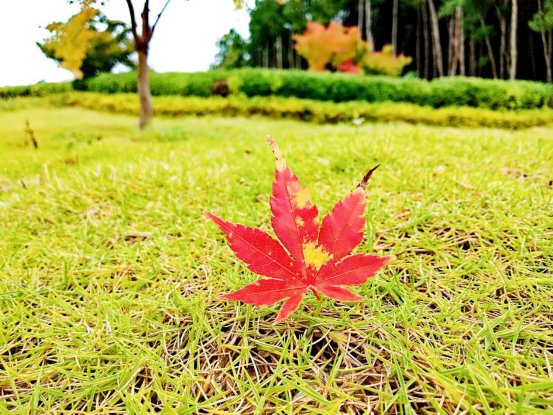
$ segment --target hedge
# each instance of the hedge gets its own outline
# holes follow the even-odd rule
[[[243,95],[249,97],[264,96],[292,97],[319,101],[344,102],[401,102],[436,108],[457,106],[496,109],[528,109],[553,107],[553,85],[526,81],[510,81],[475,78],[455,77],[438,78],[430,81],[420,79],[354,75],[333,73],[312,73],[304,71],[267,70],[259,69],[242,69],[242,70],[189,73],[151,73],[150,86],[153,96],[161,96],[172,95],[206,97],[214,95]],[[119,93],[136,92],[137,81],[135,72],[120,74],[103,74],[91,79],[72,83],[50,84],[43,83],[31,86],[0,88],[0,98],[7,98],[19,96],[41,96],[78,89],[108,94]]]
[[[553,123],[553,110],[544,110],[498,111],[465,107],[461,108],[445,108],[437,109],[402,103],[372,103],[356,102],[338,103],[324,102],[294,98],[270,97],[266,98],[262,97],[248,98],[243,96],[202,98],[198,97],[166,97],[154,97],[153,102],[156,115],[160,115],[176,117],[188,115],[267,116],[274,118],[288,118],[323,123],[353,122],[353,120],[378,121],[394,121],[444,126],[483,127],[516,129],[547,125]],[[121,94],[74,93],[50,97],[50,103],[59,106],[72,106],[118,113],[138,115],[140,110],[138,99],[135,94]]]
[[[332,73],[312,73],[303,71],[266,70],[260,69],[244,69],[231,71],[217,71],[197,73],[151,73],[151,91],[154,96],[173,95],[207,97],[221,92],[221,81],[231,94],[242,94],[249,97],[264,96],[294,97],[322,101],[342,102],[355,101],[378,102],[403,102],[436,108],[451,106],[463,106],[496,109],[527,109],[553,107],[553,86],[537,82],[493,80],[477,78],[455,77],[438,78],[431,81],[409,78],[399,78],[376,76],[366,76]],[[88,91],[107,93],[136,92],[136,73],[104,74],[87,81],[85,87]]]
[[[34,85],[26,86],[4,87],[0,88],[0,99],[6,99],[20,97],[41,97],[53,94],[73,91],[73,87],[71,82],[66,82],[62,83],[41,83]]]

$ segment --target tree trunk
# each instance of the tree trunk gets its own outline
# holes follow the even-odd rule
[[[553,45],[553,31],[550,30],[548,34],[549,38],[548,40],[549,46],[549,52],[547,60],[547,82],[552,83],[553,83],[552,65]]]
[[[267,46],[263,48],[263,67],[265,68],[269,68],[269,49],[268,44]]]
[[[485,41],[489,56],[492,68],[492,72],[494,80],[495,78],[496,80],[498,76],[497,72],[496,63],[493,52],[493,49],[488,35],[485,35]],[[481,25],[485,32],[485,24],[484,20],[481,15],[480,17],[480,21]]]
[[[475,66],[476,72],[475,72],[477,77],[482,77],[482,66],[478,63],[483,53],[483,44],[482,46],[479,42],[476,46],[476,55],[477,59],[475,61]]]
[[[363,29],[363,25],[364,5],[364,0],[359,0],[358,5],[358,28],[362,37]]]
[[[553,32],[549,31],[542,31],[541,35],[544,48],[544,55],[546,63],[547,82],[552,84],[552,64],[551,60],[552,54],[551,52]]]
[[[421,5],[423,24],[424,51],[425,60],[424,61],[424,78],[427,79],[429,78],[429,72],[430,50],[430,41],[428,33],[428,17],[426,1],[424,0]]]
[[[500,48],[499,77],[503,80],[505,77],[505,71],[506,41],[507,21],[505,17],[501,15],[501,11],[497,10],[498,17],[500,18]]]
[[[420,34],[421,30],[421,11],[420,4],[417,9],[417,13],[416,34],[416,67],[417,75],[420,79],[421,75],[421,62],[422,64],[421,55],[421,38]]]
[[[454,47],[455,39],[455,27],[454,16],[450,16],[448,24],[448,41],[447,64],[447,73],[451,76],[454,69],[453,66],[454,55],[455,45]]]
[[[553,45],[553,31],[550,30],[548,33],[548,37],[549,37],[548,41],[549,45],[548,49],[549,49],[547,60],[547,82],[552,83],[553,83],[552,65]]]
[[[365,28],[367,41],[369,45],[371,54],[375,50],[375,46],[374,39],[372,31],[372,15],[371,0],[365,0]]]
[[[528,53],[530,57],[530,65],[532,69],[532,79],[536,80],[538,76],[537,73],[537,69],[535,56],[534,37],[535,36],[530,35],[529,38],[529,42],[528,46],[529,48]]]
[[[293,44],[292,35],[293,34],[289,33],[288,56],[288,63],[289,69],[294,69],[294,63]]]
[[[280,32],[277,36],[276,43],[275,51],[276,59],[276,66],[279,70],[283,68],[283,56],[282,39],[282,35]]]
[[[510,80],[516,79],[517,67],[517,57],[518,53],[517,46],[517,35],[518,13],[518,0],[512,0],[511,26],[510,46],[511,52]]]
[[[147,46],[141,50],[138,50],[138,66],[137,70],[138,80],[138,91],[141,108],[140,113],[139,128],[143,129],[151,122],[153,115],[153,111],[148,76],[148,66],[147,62],[148,54],[148,49]]]
[[[439,24],[435,6],[433,0],[428,0],[431,22],[433,38],[434,49],[435,63],[438,76],[442,77],[444,74],[443,62],[441,42],[439,28]]]
[[[464,12],[462,7],[459,7],[458,11],[459,13],[459,58],[460,76],[466,76],[465,59],[465,44],[464,21]]]
[[[397,44],[398,22],[398,0],[393,0],[393,11],[392,32],[392,42],[393,56],[397,56],[398,51]]]
[[[551,63],[553,44],[553,31],[549,30],[542,30],[540,33],[542,39],[544,51],[544,56],[546,64],[546,74],[548,83],[552,83],[552,61]],[[544,13],[544,11],[541,0],[538,0],[539,13]]]
[[[476,76],[476,50],[474,38],[472,34],[470,35],[469,44],[469,75],[473,77]]]
[[[462,11],[461,7],[458,7],[454,16],[453,27],[453,44],[452,57],[450,69],[450,76],[455,76],[457,73],[457,68],[459,64],[460,57],[461,41],[461,15]]]

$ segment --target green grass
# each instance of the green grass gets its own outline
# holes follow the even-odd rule
[[[362,122],[400,122],[451,127],[476,128],[480,127],[510,129],[521,129],[535,127],[553,127],[553,109],[513,110],[493,110],[481,108],[461,107],[446,107],[437,109],[413,104],[388,102],[382,103],[353,102],[333,103],[294,98],[231,96],[227,98],[219,97],[196,97],[162,96],[152,98],[155,114],[172,117],[215,115],[237,117],[249,117],[262,116],[279,119],[293,119],[323,124]],[[17,98],[0,100],[0,110],[11,111],[35,107],[76,107],[137,116],[140,112],[140,105],[136,94],[104,94],[85,92],[78,92],[69,94],[53,94],[47,97],[37,98]]]
[[[0,410],[22,413],[100,412],[227,413],[475,413],[550,414],[553,410],[553,130],[544,128],[515,131],[410,126],[405,124],[317,125],[297,121],[214,117],[159,119],[144,136],[135,131],[136,118],[77,109],[22,108],[0,114]],[[274,161],[264,137],[269,132],[277,140],[291,168],[309,188],[324,214],[356,184],[369,167],[382,163],[369,184],[366,237],[356,252],[385,254],[407,252],[357,291],[367,299],[359,304],[344,304],[308,295],[302,307],[278,327],[272,325],[277,307],[253,307],[213,299],[256,278],[233,255],[219,231],[199,214],[202,207],[230,220],[270,231],[269,201]],[[28,119],[40,148],[34,150],[24,129]]]

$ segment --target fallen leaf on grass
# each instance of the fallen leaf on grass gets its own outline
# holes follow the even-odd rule
[[[359,301],[364,299],[343,286],[363,284],[396,256],[353,255],[347,256],[362,240],[365,221],[365,189],[369,179],[378,166],[369,171],[354,191],[336,204],[319,226],[318,209],[312,202],[308,188],[302,187],[297,176],[293,175],[276,143],[268,136],[276,161],[275,179],[271,200],[272,226],[279,241],[261,230],[227,222],[206,211],[202,212],[220,227],[226,236],[231,248],[241,260],[245,262],[251,271],[265,277],[235,292],[219,297],[219,299],[236,300],[255,305],[271,305],[286,299],[274,323],[279,322],[297,309],[306,293],[311,290],[319,299],[318,292],[339,301]]]

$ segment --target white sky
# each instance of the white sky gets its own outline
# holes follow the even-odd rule
[[[237,29],[244,37],[248,37],[249,16],[246,10],[235,10],[232,0],[172,0],[162,17],[151,42],[149,64],[152,69],[159,72],[190,72],[207,70],[217,52],[216,40],[233,28]],[[53,21],[65,21],[80,10],[78,5],[69,5],[67,0],[0,0],[0,86],[33,84],[40,81],[55,82],[73,79],[71,72],[58,67],[55,61],[46,58],[36,45],[36,41],[42,41],[50,33],[43,28]],[[108,18],[130,23],[129,13],[125,0],[105,0],[105,5],[100,8]],[[150,0],[151,17],[153,21],[167,0]],[[137,16],[142,9],[143,0],[133,0]]]

